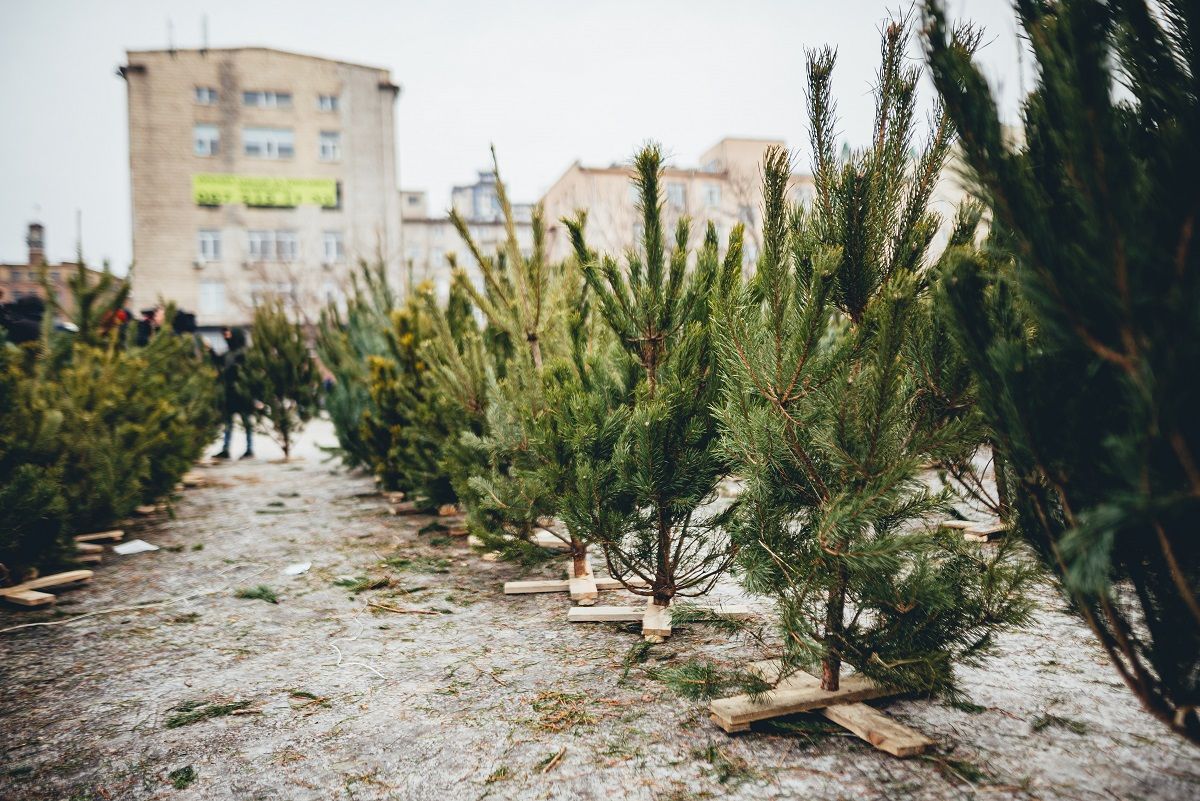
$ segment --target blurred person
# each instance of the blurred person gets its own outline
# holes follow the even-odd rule
[[[254,458],[251,415],[254,407],[253,400],[246,391],[240,379],[246,355],[247,339],[244,330],[238,327],[230,328],[226,327],[222,332],[227,348],[223,354],[214,354],[213,358],[219,370],[219,378],[223,386],[223,411],[225,418],[223,449],[214,455],[214,459],[231,459],[230,449],[232,442],[235,414],[240,419],[246,434],[246,449],[240,459]]]

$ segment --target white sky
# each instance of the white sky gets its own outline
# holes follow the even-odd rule
[[[400,185],[430,191],[431,211],[446,207],[451,185],[471,182],[488,161],[488,144],[494,141],[514,200],[535,201],[572,161],[603,165],[628,159],[639,142],[656,138],[681,166],[693,165],[706,147],[726,135],[782,137],[805,163],[804,48],[833,43],[840,53],[834,80],[844,138],[857,147],[868,137],[872,111],[870,87],[878,56],[878,26],[889,8],[907,7],[909,0],[682,0],[584,2],[575,0],[416,2],[412,0],[162,0],[0,0],[0,91],[4,112],[0,137],[0,261],[23,261],[25,224],[36,217],[47,225],[48,257],[55,261],[74,257],[76,208],[82,211],[83,249],[90,264],[107,260],[123,274],[131,256],[125,84],[115,73],[127,49],[164,48],[171,19],[177,48],[201,46],[201,15],[208,14],[210,47],[260,45],[387,67],[403,89],[396,108]],[[946,0],[953,17],[970,17],[986,28],[988,45],[980,56],[1008,109],[1014,108],[1020,81],[1012,0]]]

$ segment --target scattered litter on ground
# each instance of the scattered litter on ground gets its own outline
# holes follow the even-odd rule
[[[130,555],[145,552],[159,550],[159,547],[140,539],[136,539],[125,542],[116,544],[112,546],[113,552],[122,555]]]
[[[312,565],[312,562],[301,562],[292,564],[286,567],[283,572],[285,575],[294,576],[299,576],[309,571]]]

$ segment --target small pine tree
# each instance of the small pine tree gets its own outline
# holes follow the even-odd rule
[[[1015,7],[1037,65],[1034,89],[1023,104],[1023,141],[1004,132],[988,82],[966,53],[954,47],[940,3],[926,3],[926,49],[935,83],[960,132],[964,156],[1011,259],[961,259],[944,285],[950,325],[980,387],[979,404],[1007,459],[1016,525],[1060,578],[1069,602],[1094,632],[1118,673],[1151,713],[1194,744],[1200,741],[1200,541],[1195,532],[1200,503],[1200,396],[1200,252],[1195,235],[1200,164],[1195,144],[1200,133],[1197,48],[1200,14],[1195,3],[1085,0],[1023,0]]]
[[[693,270],[688,268],[690,222],[682,219],[676,229],[673,249],[668,250],[663,229],[660,184],[663,156],[658,145],[647,145],[633,160],[643,228],[638,248],[627,253],[627,270],[610,257],[595,258],[579,247],[585,279],[602,318],[636,370],[637,382],[630,404],[616,415],[617,437],[610,452],[596,432],[594,416],[585,414],[575,419],[584,431],[563,430],[564,435],[578,447],[576,456],[594,494],[572,491],[563,500],[563,519],[602,546],[610,574],[658,606],[668,606],[676,597],[706,593],[732,560],[733,549],[721,530],[728,513],[705,510],[726,467],[716,451],[717,430],[712,410],[719,381],[709,339],[708,305],[719,266],[717,235],[710,224]],[[732,234],[724,264],[741,266],[741,227]]]
[[[743,285],[740,268],[725,269],[714,308],[727,380],[720,412],[726,453],[747,484],[732,530],[742,547],[739,559],[747,589],[776,599],[787,671],[820,667],[822,689],[837,690],[843,662],[888,685],[914,690],[953,692],[955,662],[977,660],[988,650],[994,631],[1023,621],[1030,609],[1021,592],[1030,573],[1012,560],[1010,549],[989,558],[959,538],[922,526],[923,517],[944,508],[946,497],[931,492],[919,478],[925,460],[973,449],[972,431],[953,423],[929,422],[917,404],[919,385],[905,356],[916,327],[926,320],[918,311],[928,253],[939,220],[926,207],[952,135],[943,115],[914,162],[910,161],[917,70],[903,66],[909,26],[899,18],[885,25],[872,146],[838,160],[833,139],[836,122],[830,86],[835,54],[828,48],[808,54],[809,100],[816,188],[811,210],[789,208],[786,198],[791,165],[782,149],[769,151],[764,163],[764,246],[755,277]]]
[[[246,393],[264,405],[256,417],[269,424],[262,429],[282,447],[285,461],[290,458],[295,439],[302,427],[315,413],[318,407],[319,383],[315,364],[309,351],[307,339],[301,326],[291,321],[282,302],[274,299],[255,308],[251,343],[247,350],[245,365],[242,374]]]
[[[370,467],[373,453],[362,434],[364,416],[373,408],[369,388],[369,358],[386,356],[389,351],[390,314],[399,302],[388,281],[383,262],[373,265],[363,262],[358,273],[351,276],[351,287],[344,314],[334,302],[322,310],[317,330],[316,345],[321,360],[333,376],[334,383],[325,396],[325,407],[333,424],[338,441],[337,453],[347,467]]]

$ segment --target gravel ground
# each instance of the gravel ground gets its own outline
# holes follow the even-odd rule
[[[681,630],[623,678],[622,662],[638,638],[636,625],[567,625],[565,595],[503,596],[502,581],[561,573],[556,563],[531,571],[474,556],[462,541],[420,531],[431,519],[391,517],[367,478],[339,471],[315,446],[333,439],[328,424],[315,423],[292,464],[275,463],[263,445],[262,459],[207,468],[210,486],[186,491],[169,519],[145,521],[127,532],[162,546],[162,550],[124,557],[108,554],[91,585],[63,593],[52,611],[0,611],[0,628],[201,593],[165,606],[95,615],[67,624],[0,633],[0,799],[605,799],[1098,799],[1183,799],[1200,797],[1200,752],[1173,738],[1139,709],[1082,626],[1047,592],[1032,630],[1003,637],[1001,653],[986,669],[961,672],[973,704],[954,707],[935,700],[911,699],[884,704],[890,714],[937,740],[938,752],[920,759],[896,760],[847,735],[796,732],[797,726],[758,726],[750,733],[729,737],[708,721],[703,703],[678,698],[647,676],[646,668],[701,657],[734,664],[760,655],[702,626]],[[260,584],[277,592],[278,604],[235,594]],[[286,566],[311,561],[304,575],[285,575]],[[600,603],[620,603],[624,593],[608,592]]]

